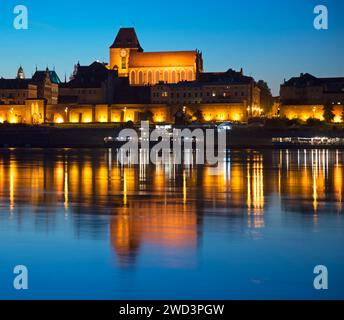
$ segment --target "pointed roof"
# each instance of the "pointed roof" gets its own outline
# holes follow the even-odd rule
[[[61,82],[61,81],[55,71],[50,71],[47,67],[47,70],[45,71],[36,71],[32,78],[32,81],[35,83],[42,83],[45,79],[48,74],[49,77],[51,82],[55,84],[60,84]]]
[[[136,32],[134,28],[120,28],[120,29],[116,37],[114,42],[111,46],[110,48],[127,48],[138,49],[139,51],[143,51],[142,47],[140,45]]]
[[[106,68],[105,64],[96,61],[88,66],[82,66],[78,65],[77,71],[73,79],[67,83],[61,83],[60,86],[64,88],[101,88],[103,83],[107,80],[110,71]]]

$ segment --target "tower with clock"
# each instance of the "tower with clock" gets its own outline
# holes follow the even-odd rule
[[[117,70],[119,77],[127,77],[131,86],[144,86],[157,84],[161,82],[168,83],[177,83],[181,81],[194,81],[203,70],[203,65],[202,54],[199,50],[179,51],[170,51],[144,52],[140,44],[134,28],[121,28],[118,33],[113,43],[110,48],[110,62],[107,68]]]
[[[129,63],[130,53],[133,51],[143,52],[138,39],[134,28],[121,28],[114,42],[110,48],[110,58],[109,69],[117,69],[120,77],[127,77],[129,74]]]

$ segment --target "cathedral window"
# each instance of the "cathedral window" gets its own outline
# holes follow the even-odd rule
[[[122,69],[126,69],[126,57],[122,57],[122,62],[121,60],[122,65]]]

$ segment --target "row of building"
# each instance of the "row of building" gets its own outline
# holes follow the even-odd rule
[[[16,79],[0,79],[0,122],[21,123],[31,123],[38,124],[48,122],[62,123],[113,122],[139,121],[148,117],[155,122],[173,122],[175,114],[181,110],[189,115],[190,119],[196,121],[246,121],[251,117],[258,117],[262,115],[281,116],[306,120],[311,117],[322,118],[323,105],[330,100],[334,105],[335,121],[339,121],[344,98],[344,78],[317,78],[309,74],[303,74],[281,84],[280,99],[273,98],[267,84],[263,80],[258,81],[244,74],[243,70],[237,71],[230,69],[225,72],[204,72],[202,54],[199,50],[168,52],[144,52],[133,28],[121,28],[110,48],[109,63],[95,62],[88,66],[75,65],[73,73],[68,81],[61,81],[54,70],[36,71],[30,79],[26,78],[22,66],[18,70]]]

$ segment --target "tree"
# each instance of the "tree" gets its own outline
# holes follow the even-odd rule
[[[344,124],[344,106],[343,104],[343,108],[341,116],[341,120]]]
[[[334,112],[334,107],[332,103],[331,102],[327,102],[324,106],[323,111],[323,116],[326,122],[330,123],[331,122],[332,122],[335,116]]]
[[[196,118],[196,121],[201,122],[203,122],[204,119],[203,114],[201,111],[201,110],[198,109],[193,115],[194,118]]]
[[[269,113],[271,110],[274,103],[274,99],[272,95],[271,90],[266,82],[262,80],[257,81],[257,85],[260,90],[260,106],[263,108],[264,112],[265,113]]]
[[[153,116],[154,116],[152,112],[149,110],[145,111],[147,112],[142,113],[141,118],[142,121],[146,121],[153,122]]]
[[[125,125],[126,128],[130,128],[130,129],[134,128],[134,122],[131,120],[130,120],[126,122]]]
[[[178,125],[185,125],[187,122],[186,116],[182,109],[181,109],[177,111],[175,115],[175,124]]]

